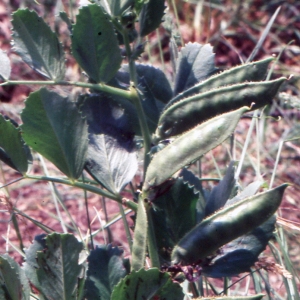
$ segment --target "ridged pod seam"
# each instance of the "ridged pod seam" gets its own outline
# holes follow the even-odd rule
[[[262,224],[276,212],[281,203],[284,191],[288,184],[283,184],[281,186],[242,200],[229,206],[225,207],[209,217],[205,219],[182,238],[172,252],[172,260],[174,264],[192,264],[200,261],[211,255],[221,247],[227,243],[249,232]]]

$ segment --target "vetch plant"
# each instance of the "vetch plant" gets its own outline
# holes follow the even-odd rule
[[[210,193],[203,188],[201,179],[186,168],[232,136],[241,117],[270,103],[286,79],[265,80],[271,58],[247,63],[220,73],[215,66],[213,48],[208,44],[188,43],[180,49],[173,45],[179,56],[173,58],[174,82],[170,82],[161,70],[149,65],[136,62],[143,50],[144,38],[161,24],[165,8],[163,1],[97,1],[80,9],[75,22],[70,28],[72,55],[84,72],[86,80],[75,82],[65,80],[65,54],[57,36],[36,12],[23,8],[12,14],[13,36],[13,49],[32,69],[45,77],[44,81],[10,81],[11,66],[6,52],[0,52],[2,86],[9,85],[31,84],[45,86],[30,94],[21,113],[22,124],[16,124],[4,115],[0,117],[0,159],[27,179],[42,180],[69,185],[103,196],[119,203],[131,250],[131,260],[124,259],[119,248],[106,245],[95,248],[87,246],[71,234],[51,233],[40,224],[47,234],[37,236],[31,246],[25,250],[25,264],[21,267],[7,255],[1,255],[1,279],[0,294],[3,299],[183,299],[189,292],[183,289],[181,283],[186,280],[190,282],[195,297],[204,295],[200,286],[196,292],[194,283],[202,276],[219,278],[233,276],[250,270],[273,235],[275,220],[274,214],[281,203],[286,184],[261,192],[262,182],[255,182],[239,192],[235,175],[235,162],[230,164],[225,176]],[[35,176],[30,173],[30,166],[33,159],[32,150],[50,160],[66,177]],[[138,168],[137,151],[143,152],[143,174],[141,189],[133,192],[131,199],[123,199],[122,192],[136,174]],[[54,85],[85,88],[89,91],[71,99],[45,87]],[[122,205],[135,212],[135,227],[132,241]],[[263,294],[258,294],[237,299],[262,299]],[[80,259],[83,250],[88,253],[87,259]],[[220,299],[234,299],[225,296]]]

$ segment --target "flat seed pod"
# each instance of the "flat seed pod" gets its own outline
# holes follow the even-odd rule
[[[172,260],[174,264],[181,264],[186,265],[196,263],[217,251],[220,247],[244,234],[249,232],[263,223],[276,212],[281,203],[284,191],[288,184],[284,184],[276,188],[244,199],[230,206],[224,208],[204,220],[182,238],[178,244],[174,249],[172,253]]]
[[[176,172],[189,164],[220,144],[232,134],[242,114],[250,109],[247,107],[243,107],[239,109],[213,118],[208,121],[201,124],[177,138],[171,143],[155,155],[149,165],[147,171],[143,188],[143,193],[145,197],[151,200],[150,190],[155,191],[155,187],[159,186],[166,181]]]
[[[158,139],[165,139],[171,136],[178,135],[213,117],[239,108],[245,106],[251,106],[252,103],[256,103],[250,108],[253,110],[260,108],[270,103],[281,85],[286,79],[283,77],[272,81],[244,83],[232,85],[211,90],[182,100],[177,102],[164,111],[159,120],[156,135]]]
[[[205,80],[188,89],[177,95],[171,100],[168,103],[165,108],[166,109],[176,102],[187,97],[207,91],[213,89],[221,87],[240,83],[244,82],[259,81],[264,80],[267,72],[268,67],[271,61],[275,58],[271,57],[259,61],[243,64],[229,69],[225,71],[212,76]]]

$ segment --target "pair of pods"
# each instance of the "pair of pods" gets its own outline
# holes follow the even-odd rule
[[[249,106],[253,110],[263,107],[271,102],[281,85],[286,79],[283,77],[272,81],[256,82],[249,82],[231,85],[210,90],[181,100],[168,107],[162,114],[159,120],[156,135],[157,139],[165,139],[175,135],[178,135],[213,117],[239,108],[245,106]]]
[[[197,263],[207,257],[212,255],[220,248],[227,243],[251,231],[269,219],[277,210],[281,203],[284,191],[289,184],[283,184],[281,186],[242,200],[229,206],[223,208],[204,220],[196,226],[182,238],[172,251],[172,264],[190,265]]]

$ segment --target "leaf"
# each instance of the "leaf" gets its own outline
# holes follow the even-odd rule
[[[54,34],[42,18],[37,15],[34,11],[30,11],[27,9],[20,9],[13,14],[12,24],[13,26],[13,41],[14,49],[29,66],[42,75],[50,79],[55,80],[63,79],[65,72],[65,59],[62,46],[61,46],[55,33]]]
[[[137,13],[139,14],[143,6],[148,1],[146,0],[134,0],[134,7]]]
[[[96,299],[109,300],[113,289],[118,283],[128,273],[123,263],[123,259],[122,257],[123,251],[117,247],[113,247],[110,245],[106,246],[102,246],[91,251],[88,259],[88,263],[87,278],[85,284],[85,296],[87,300],[91,299],[92,300]]]
[[[31,266],[31,273],[35,269],[36,279],[38,282],[38,289],[45,295],[46,299],[64,300],[71,299],[76,299],[78,279],[83,275],[83,266],[78,265],[79,255],[83,248],[83,246],[73,235],[67,234],[60,234],[54,233],[45,237],[45,248],[36,252],[36,246],[31,249],[31,247],[27,250],[26,255],[30,254],[31,256],[35,255],[36,259],[35,267]]]
[[[156,154],[150,163],[148,167],[143,188],[143,193],[149,194],[150,190],[163,183],[177,171],[190,163],[217,146],[230,136],[234,130],[242,114],[248,110],[248,108],[244,107],[242,108],[216,117],[198,126],[177,138],[170,144]],[[151,195],[147,195],[148,199],[151,199]]]
[[[128,300],[151,299],[178,300],[184,300],[184,295],[181,288],[179,284],[172,281],[169,274],[161,272],[155,268],[146,270],[142,269],[138,271],[132,271],[132,273],[126,276],[115,288],[112,294],[111,300]]]
[[[16,262],[10,257],[6,254],[0,256],[0,296],[3,295],[4,297],[0,299],[19,300],[30,300],[30,288],[29,283],[25,276],[24,272]]]
[[[138,165],[134,137],[128,118],[122,108],[111,102],[106,96],[93,95],[91,96],[85,96],[80,99],[81,104],[79,103],[80,108],[85,116],[89,126],[89,143],[86,161],[86,168],[88,172],[108,190],[115,194],[120,192],[132,179],[136,173]]]
[[[134,150],[135,146],[132,141],[121,144],[118,140],[108,135],[100,134],[90,134],[90,139],[86,164],[86,168],[90,174],[102,184],[106,188],[114,194],[119,193],[133,178],[137,170],[137,161],[136,154]]]
[[[177,178],[175,182],[168,191],[164,193],[153,202],[153,208],[151,213],[153,218],[154,230],[156,237],[157,244],[161,257],[165,260],[170,261],[170,251],[165,249],[172,249],[177,242],[189,231],[196,225],[197,221],[196,207],[198,202],[198,194],[195,194],[193,188],[184,183],[182,178]]]
[[[235,165],[234,167],[235,162],[231,161],[229,166],[224,177],[219,183],[218,185],[213,188],[208,199],[205,209],[205,216],[209,216],[222,207],[223,207],[229,198],[235,186],[236,182],[235,177],[234,179],[235,171]]]
[[[22,269],[25,271],[26,277],[30,280],[31,284],[35,287],[40,291],[41,291],[41,285],[38,279],[36,271],[39,267],[37,261],[37,252],[39,251],[43,251],[43,250],[46,246],[45,242],[46,234],[36,235],[33,242],[29,248],[25,250],[25,262]]]
[[[203,45],[196,43],[189,43],[183,48],[182,48],[177,61],[177,72],[175,80],[174,95],[176,95],[191,87],[200,81],[201,81],[212,75],[216,70],[214,60],[215,55],[212,51],[212,47],[208,44]]]
[[[195,226],[197,222],[196,217],[196,207],[198,200],[198,195],[194,193],[193,189],[186,185],[181,178],[177,178],[175,182],[169,190],[153,202],[155,209],[158,208],[164,211],[166,215],[168,229],[175,244],[189,231]]]
[[[136,219],[134,232],[134,236],[132,248],[132,255],[131,270],[133,270],[137,271],[142,268],[144,267],[146,251],[147,241],[148,226],[148,222],[147,215],[144,203],[144,200],[140,197],[138,202],[138,206]]]
[[[144,4],[141,11],[139,16],[140,32],[140,36],[144,37],[153,31],[157,28],[158,28],[162,21],[162,18],[164,14],[164,11],[166,7],[163,0],[150,0],[145,4]]]
[[[28,145],[51,161],[56,166],[66,175],[72,179],[76,179],[81,175],[84,165],[86,157],[88,142],[88,130],[86,122],[78,111],[74,103],[68,99],[61,96],[55,92],[51,92],[44,88],[38,91],[30,94],[26,101],[26,106],[21,115],[23,122],[21,127],[23,134],[23,138]]]
[[[0,79],[7,80],[9,79],[11,72],[11,67],[9,58],[7,54],[1,48],[0,51]]]
[[[269,241],[272,237],[275,229],[275,223],[276,219],[273,215],[270,219],[249,233],[238,238],[223,246],[219,254],[211,260],[209,264],[204,265],[202,270],[203,274],[209,277],[230,277],[245,272],[249,272],[251,268],[258,259],[259,254],[265,249]]]
[[[142,101],[142,105],[145,113],[149,129],[153,133],[156,129],[160,113],[167,102],[171,99],[172,95],[172,90],[169,82],[164,73],[160,70],[151,66],[147,65],[140,64],[136,64],[138,87]],[[129,88],[129,84],[130,78],[129,73],[129,69],[128,65],[122,65],[121,69],[118,72],[110,84],[120,88]],[[133,118],[136,118],[136,110],[130,110],[130,115],[133,115]],[[140,129],[136,130],[135,128],[136,134],[141,134]],[[139,127],[138,122],[134,121],[137,125]],[[118,101],[118,97],[114,99]],[[125,109],[127,108],[123,105]]]
[[[112,24],[108,15],[104,11],[104,9],[96,4],[81,7],[77,16],[77,21],[73,28],[72,41],[72,52],[74,57],[81,67],[88,75],[92,80],[98,83],[101,82],[108,82],[115,74],[119,68],[122,60],[121,53],[118,45],[118,41]]]
[[[235,203],[245,198],[250,197],[256,194],[261,186],[263,185],[263,182],[258,180],[251,183],[246,187],[241,192],[231,199],[227,200],[227,201],[225,204],[225,206],[227,206]]]
[[[148,88],[153,94],[155,98],[163,103],[167,103],[172,97],[172,91],[170,83],[167,78],[165,74],[159,69],[149,65],[137,64],[136,65],[137,72],[139,79],[139,84],[143,85],[143,83],[146,83]],[[142,79],[144,80],[140,81]]]
[[[64,11],[60,11],[59,14],[59,16],[61,19],[67,26],[70,33],[71,35],[72,33],[72,22],[69,18],[66,12]]]
[[[183,168],[180,172],[178,176],[180,177],[178,178],[182,178],[183,182],[189,186],[194,188],[194,193],[203,192],[202,189],[202,185],[200,180],[197,176],[187,169],[185,168]]]
[[[0,159],[7,164],[22,174],[26,173],[28,169],[28,162],[32,163],[32,157],[29,149],[27,145],[25,145],[23,139],[22,139],[20,130],[13,125],[10,120],[6,120],[1,114],[0,117]]]
[[[106,11],[108,13],[111,15],[116,17],[120,17],[124,11],[125,12],[128,9],[133,6],[134,2],[133,0],[106,0],[108,1],[102,0],[95,0],[95,3],[102,6]]]

